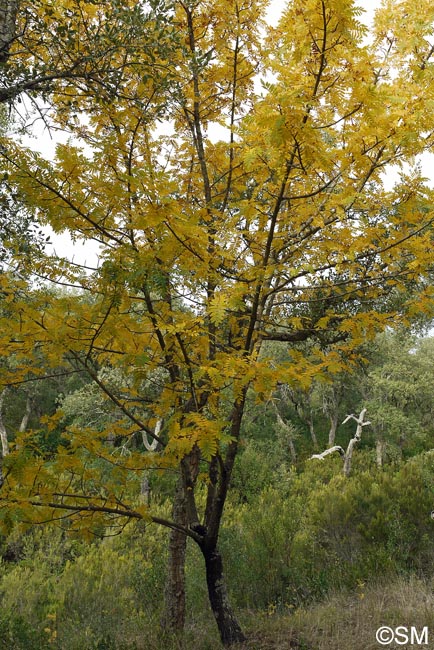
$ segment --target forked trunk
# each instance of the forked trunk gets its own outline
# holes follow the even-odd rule
[[[213,614],[215,618],[223,645],[227,647],[233,644],[243,642],[246,638],[242,631],[229,602],[223,571],[223,566],[221,554],[216,548],[210,550],[206,548],[201,548],[205,561],[207,582],[209,599]]]

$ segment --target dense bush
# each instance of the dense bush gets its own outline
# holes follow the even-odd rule
[[[0,648],[22,650],[51,648],[56,647],[65,650],[107,650],[111,648],[136,647],[132,640],[146,637],[146,631],[154,627],[160,613],[159,607],[164,581],[165,553],[161,550],[166,548],[165,531],[154,527],[148,528],[141,525],[128,527],[120,537],[103,539],[86,546],[64,538],[59,529],[36,529],[25,535],[22,542],[21,561],[8,567],[4,562],[1,568],[0,595],[3,605],[0,614],[0,628],[3,638]],[[65,554],[65,547],[70,551]]]
[[[363,464],[369,463],[369,455],[359,463],[362,468],[347,479],[341,474],[339,460],[328,463],[308,463],[305,471],[298,475],[291,473],[287,477],[288,484],[281,489],[267,488],[248,506],[236,506],[228,514],[223,539],[229,579],[233,576],[232,591],[241,606],[262,607],[278,603],[294,606],[306,601],[320,598],[332,588],[355,587],[359,581],[381,574],[412,571],[427,573],[433,570],[432,546],[434,539],[434,524],[429,515],[433,506],[434,456],[433,452],[423,454],[398,467],[363,470]]]

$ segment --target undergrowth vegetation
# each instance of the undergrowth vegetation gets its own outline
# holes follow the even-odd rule
[[[430,517],[433,500],[434,474],[434,453],[428,451],[402,464],[372,470],[369,453],[360,453],[352,475],[345,480],[338,460],[306,461],[303,472],[281,467],[280,471],[266,474],[262,491],[235,485],[227,510],[222,542],[232,600],[243,614],[256,648],[298,647],[319,650],[354,648],[363,628],[370,634],[387,610],[391,626],[403,608],[418,610],[419,615],[408,620],[427,624],[423,607],[432,604],[432,592],[434,524]],[[167,542],[165,529],[142,523],[128,525],[121,535],[88,542],[67,534],[62,526],[15,529],[3,543],[0,582],[0,649],[19,650],[58,648],[62,650],[84,650],[185,648],[214,649],[220,645],[208,609],[201,558],[193,545],[188,547],[187,570],[188,625],[183,640],[163,636],[159,627],[165,578]],[[285,637],[287,645],[262,645],[279,639]],[[353,622],[339,622],[342,610]],[[169,506],[163,500],[159,506],[163,514]],[[257,458],[265,468],[268,458]],[[374,648],[368,639],[363,648]],[[346,642],[342,640],[346,634],[354,640]],[[334,644],[338,635],[343,645]]]

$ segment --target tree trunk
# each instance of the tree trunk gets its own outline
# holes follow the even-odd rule
[[[205,547],[201,547],[205,562],[207,583],[209,599],[213,614],[215,618],[223,645],[227,647],[233,644],[243,642],[246,638],[242,631],[229,602],[223,571],[223,564],[221,555],[217,548],[209,549]]]
[[[4,400],[7,392],[7,388],[4,388],[0,395],[0,431],[1,449],[1,453],[3,458],[9,454],[9,446],[8,437],[6,429],[4,425],[3,416],[3,410]]]
[[[384,445],[384,441],[382,439],[378,438],[377,438],[376,445],[376,463],[378,468],[381,468],[383,465]]]
[[[1,449],[2,457],[8,456],[9,452],[9,447],[7,433],[5,428],[2,422],[0,422],[0,429]]]
[[[337,430],[338,424],[338,420],[339,418],[337,409],[329,413],[330,425],[328,440],[328,446],[331,447],[335,445],[336,432]]]
[[[140,485],[140,501],[146,505],[150,507],[151,497],[151,491],[148,472],[145,469]]]
[[[4,485],[3,464],[3,458],[9,454],[9,448],[7,432],[3,420],[3,410],[4,400],[7,392],[7,388],[4,388],[0,395],[0,438],[1,442],[0,459],[0,488]]]
[[[30,395],[27,395],[25,412],[24,413],[20,424],[19,431],[20,433],[24,433],[26,431],[32,410],[32,401]]]
[[[182,632],[185,624],[185,570],[186,536],[183,532],[176,530],[170,530],[169,547],[168,572],[166,582],[164,597],[164,610],[161,622],[162,628],[175,632]],[[174,500],[173,511],[173,521],[178,524],[185,526],[187,522],[186,503],[182,481],[180,480],[177,486]]]
[[[346,453],[344,459],[343,473],[347,478],[349,476],[351,471],[352,457],[355,445],[360,441],[354,437],[350,441],[348,445]]]
[[[3,0],[0,4],[0,63],[4,63],[7,61],[9,53],[9,48],[15,36],[16,26],[16,20],[19,4],[18,0]]]
[[[362,435],[362,430],[364,426],[368,426],[370,423],[369,421],[365,422],[364,419],[366,412],[366,408],[363,408],[358,418],[351,414],[347,416],[343,423],[344,424],[350,419],[356,420],[357,424],[356,432],[353,438],[350,440],[345,454],[343,471],[345,476],[348,477],[350,473],[351,469],[352,458],[354,447],[360,442]]]
[[[318,442],[315,431],[314,427],[314,423],[312,415],[310,414],[308,418],[308,422],[309,428],[310,433],[314,449],[318,449]]]

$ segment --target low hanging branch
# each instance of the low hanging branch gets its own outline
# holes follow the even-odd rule
[[[352,414],[348,415],[342,423],[343,425],[351,419],[353,419],[357,424],[356,431],[354,437],[350,440],[346,452],[341,446],[337,445],[327,449],[323,452],[319,454],[315,454],[310,457],[310,459],[315,459],[322,460],[327,456],[337,451],[344,459],[343,472],[348,478],[351,470],[351,464],[354,447],[361,439],[363,427],[369,425],[370,421],[364,421],[367,409],[363,408],[358,417]]]
[[[129,519],[148,520],[174,530],[179,530],[185,535],[193,539],[198,543],[202,541],[201,535],[187,527],[170,520],[155,516],[148,515],[138,510],[133,509],[122,504],[112,506],[105,503],[99,504],[94,501],[90,501],[90,497],[74,494],[65,494],[59,493],[54,495],[59,497],[60,501],[49,501],[29,499],[26,504],[39,508],[49,508],[53,510],[69,511],[77,515],[81,513],[89,513],[94,514],[99,513]],[[19,501],[12,498],[7,500],[9,504],[23,504],[22,500]],[[76,499],[76,503],[65,503],[62,499],[66,497]],[[47,519],[45,523],[55,519]],[[0,507],[5,507],[2,505],[0,499]],[[84,498],[85,503],[81,502]]]

